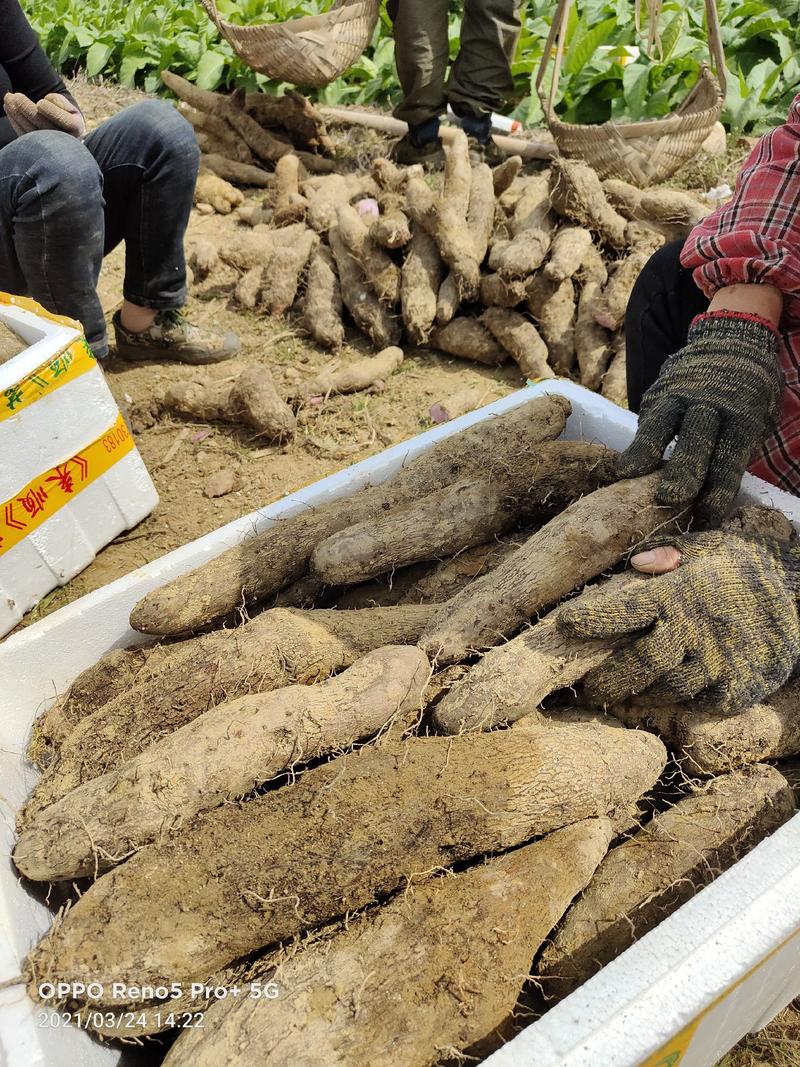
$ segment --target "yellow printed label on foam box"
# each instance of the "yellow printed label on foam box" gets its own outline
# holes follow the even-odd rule
[[[800,929],[796,929],[777,945],[762,959],[729,986],[691,1022],[660,1049],[641,1063],[638,1067],[680,1067],[686,1054],[689,1050],[703,1020],[717,1007],[742,986],[754,975],[768,965],[773,958],[793,941],[800,938]]]
[[[62,352],[54,357],[16,384],[0,392],[0,421],[12,417],[40,399],[87,372],[96,366],[96,361],[82,336]]]
[[[0,555],[10,550],[77,496],[84,489],[100,477],[122,458],[133,450],[134,443],[121,414],[115,423],[96,440],[64,462],[38,476],[10,499],[0,503]]]
[[[690,1046],[701,1020],[697,1018],[673,1038],[656,1053],[642,1063],[640,1067],[679,1067]]]

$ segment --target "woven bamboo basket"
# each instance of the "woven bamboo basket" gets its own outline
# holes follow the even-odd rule
[[[251,68],[273,79],[309,87],[318,87],[328,84],[355,63],[365,50],[372,36],[379,15],[379,0],[342,0],[325,13],[280,23],[239,26],[228,22],[220,17],[215,0],[200,0],[208,15],[239,57]]]
[[[664,181],[696,154],[718,120],[725,102],[725,64],[718,16],[714,0],[706,0],[708,43],[715,71],[704,65],[696,83],[678,109],[664,118],[631,123],[608,122],[592,126],[565,123],[555,114],[554,99],[559,80],[564,48],[564,37],[572,0],[559,0],[538,74],[536,84],[548,126],[562,155],[584,160],[593,167],[601,178],[621,178],[641,187]],[[657,41],[657,19],[659,6],[651,1],[652,14],[648,46],[649,52]],[[542,84],[555,47],[555,65],[549,96],[542,91]]]

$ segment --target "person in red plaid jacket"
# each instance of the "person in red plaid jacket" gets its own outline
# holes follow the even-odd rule
[[[697,225],[686,241],[666,245],[648,263],[635,286],[626,317],[629,403],[640,415],[639,433],[622,463],[621,472],[629,477],[656,469],[667,443],[678,434],[675,458],[667,464],[659,498],[665,503],[689,504],[697,499],[696,516],[708,525],[716,525],[730,507],[746,468],[787,491],[800,494],[800,148],[800,95],[794,101],[786,124],[771,131],[758,142],[738,177],[733,198]]]
[[[685,241],[668,244],[653,256],[637,280],[625,318],[629,406],[640,414],[636,438],[618,460],[619,477],[636,477],[659,469],[667,445],[676,438],[675,450],[664,465],[656,495],[658,502],[683,508],[699,532],[653,541],[631,561],[635,568],[656,576],[628,594],[591,608],[576,607],[561,624],[573,634],[589,638],[629,635],[633,642],[612,657],[587,681],[596,698],[608,704],[645,690],[662,700],[694,701],[715,711],[735,712],[764,699],[784,684],[800,662],[800,626],[796,602],[800,589],[800,548],[769,538],[715,529],[731,508],[745,469],[792,493],[800,494],[800,96],[796,97],[786,123],[768,133],[756,145],[738,177],[733,198],[698,224]]]

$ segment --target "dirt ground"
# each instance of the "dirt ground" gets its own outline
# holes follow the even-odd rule
[[[158,412],[158,402],[171,382],[207,377],[221,379],[235,376],[251,362],[267,366],[279,385],[287,386],[316,372],[331,358],[311,344],[294,321],[277,322],[230,307],[230,290],[236,274],[230,270],[192,288],[187,310],[194,321],[237,332],[243,344],[239,358],[204,370],[171,363],[131,364],[112,356],[105,366],[111,391],[131,421],[139,449],[162,498],[154,514],[104,549],[89,568],[63,588],[49,594],[21,625],[26,626],[79,597],[232,520],[430,427],[429,409],[434,402],[468,386],[483,384],[488,402],[521,386],[518,369],[484,368],[427,351],[407,352],[404,365],[386,382],[383,390],[332,399],[302,412],[295,441],[282,446],[264,446],[245,431],[225,425],[186,421]],[[720,1067],[800,1067],[800,1003],[785,1010],[766,1030],[745,1039],[721,1061]],[[671,184],[705,190],[725,180],[731,183],[749,145],[742,142],[730,146],[727,159],[702,158],[689,165]],[[91,126],[143,95],[113,86],[90,86],[78,79],[71,86]],[[109,316],[120,302],[124,262],[122,248],[107,259],[99,290]],[[211,234],[217,240],[237,224],[223,216],[192,213],[189,238]],[[347,137],[344,154],[363,163],[386,147],[370,133]],[[210,497],[205,491],[214,474],[232,471],[238,488],[222,497]],[[355,335],[338,358],[346,361],[359,355],[360,342]]]

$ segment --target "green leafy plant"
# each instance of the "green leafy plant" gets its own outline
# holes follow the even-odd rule
[[[90,78],[105,76],[152,91],[161,91],[159,71],[167,67],[209,89],[238,86],[280,92],[283,87],[248,68],[220,36],[196,0],[139,0],[135,5],[114,0],[23,0],[23,6],[54,64],[69,74],[82,68]],[[696,80],[702,63],[708,59],[702,0],[666,0],[660,22],[660,46],[648,57],[633,18],[633,0],[581,0],[572,8],[567,29],[565,58],[555,97],[557,112],[568,121],[588,123],[661,117],[678,106]],[[728,71],[729,92],[723,120],[733,133],[758,131],[783,120],[793,96],[800,92],[800,23],[797,0],[780,0],[770,5],[760,0],[718,0]],[[391,21],[383,10],[369,48],[355,66],[315,95],[326,103],[390,105],[398,99]],[[526,0],[523,6],[523,28],[513,65],[515,96],[508,110],[531,126],[543,121],[534,83],[555,6],[554,0]],[[218,0],[222,17],[243,24],[280,21],[320,12],[331,5],[328,0]],[[457,52],[461,6],[452,0],[450,15],[451,55]]]

